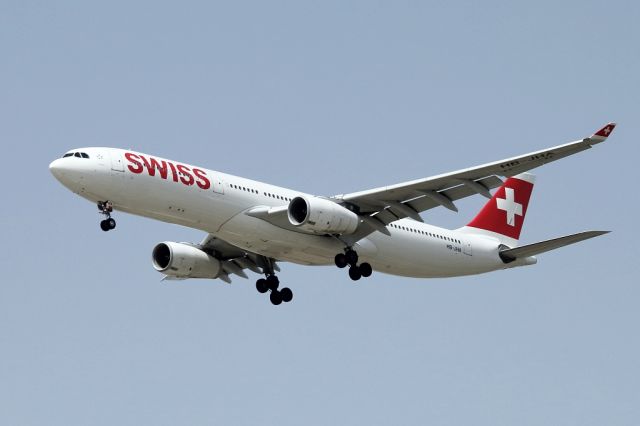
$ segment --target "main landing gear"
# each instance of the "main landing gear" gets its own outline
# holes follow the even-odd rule
[[[293,298],[293,293],[289,288],[285,287],[278,290],[279,285],[279,281],[278,277],[274,274],[267,274],[266,278],[261,278],[257,280],[256,285],[256,289],[261,293],[265,293],[270,290],[270,294],[269,296],[270,300],[273,305],[279,305],[283,302],[290,302]]]
[[[116,228],[116,220],[110,217],[113,210],[113,204],[109,201],[104,202],[97,202],[98,209],[100,213],[106,216],[106,218],[100,222],[100,228],[105,232]]]
[[[372,268],[369,263],[365,262],[358,265],[358,253],[351,248],[347,248],[344,253],[340,253],[335,256],[335,264],[340,268],[344,268],[349,264],[349,275],[352,280],[356,281],[363,277],[369,277],[372,273]]]

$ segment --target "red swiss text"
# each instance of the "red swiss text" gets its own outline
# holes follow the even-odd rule
[[[170,179],[188,186],[195,184],[205,191],[211,187],[211,183],[207,176],[205,171],[197,168],[191,168],[182,164],[175,164],[170,161],[162,160],[158,160],[152,157],[147,158],[143,155],[126,152],[125,157],[128,162],[128,170],[136,174],[141,174],[145,169],[150,176],[155,176],[157,171],[160,177],[165,180]]]

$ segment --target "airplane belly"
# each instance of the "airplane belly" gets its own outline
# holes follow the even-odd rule
[[[306,234],[284,229],[271,224],[263,220],[246,215],[242,212],[237,214],[225,223],[216,234],[220,238],[243,249],[280,260],[289,261],[295,263],[311,265],[325,265],[332,264],[335,255],[343,250],[343,244],[331,237]]]
[[[396,232],[390,237],[377,233],[373,234],[370,238],[379,250],[376,255],[366,260],[370,262],[376,271],[396,275],[420,278],[427,278],[461,276],[481,273],[498,269],[502,266],[496,251],[495,256],[490,255],[498,248],[487,242],[474,242],[474,251],[472,255],[468,254],[459,245],[437,239],[415,238],[411,235],[406,235]]]

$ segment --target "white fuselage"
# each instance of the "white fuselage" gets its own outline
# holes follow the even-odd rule
[[[331,265],[335,255],[343,251],[345,245],[335,237],[309,234],[281,228],[261,219],[244,214],[247,210],[259,206],[277,207],[287,205],[292,198],[305,194],[297,191],[131,151],[112,148],[82,148],[73,151],[86,153],[89,158],[68,157],[55,160],[50,167],[56,178],[72,191],[93,202],[110,201],[117,210],[202,230],[242,249],[279,260],[308,265]],[[500,241],[493,237],[469,233],[464,230],[448,230],[409,219],[401,219],[387,226],[390,236],[376,231],[354,245],[361,259],[370,263],[374,270],[390,274],[413,277],[446,277],[476,274],[525,264],[518,261],[505,265],[498,256]]]

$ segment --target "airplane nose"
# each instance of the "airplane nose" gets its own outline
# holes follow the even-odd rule
[[[50,172],[59,180],[61,179],[64,174],[64,167],[63,167],[61,159],[57,159],[50,163],[49,168]]]

